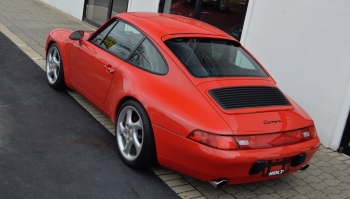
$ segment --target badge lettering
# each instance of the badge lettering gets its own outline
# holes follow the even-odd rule
[[[272,176],[281,174],[285,173],[284,172],[283,168],[282,170],[278,170],[269,172],[268,175],[268,176]]]
[[[280,120],[272,120],[270,121],[266,120],[262,123],[267,124],[279,123],[283,122]]]

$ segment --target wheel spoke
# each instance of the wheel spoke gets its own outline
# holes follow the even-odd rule
[[[133,122],[132,121],[132,113],[133,111],[129,109],[128,111],[127,109],[126,118],[126,125],[131,127]]]
[[[53,59],[54,64],[55,62],[56,67],[59,67],[60,65],[60,60],[56,58],[58,57],[54,56]]]
[[[120,123],[119,121],[118,126],[119,130],[119,134],[125,136],[125,132],[126,130],[121,121]]]
[[[130,152],[132,144],[132,141],[128,140],[126,140],[126,145],[123,151],[127,156],[130,156]]]
[[[142,144],[139,142],[137,137],[138,135],[138,133],[134,132],[133,135],[133,140],[132,140],[134,145],[136,149],[137,154],[136,154],[137,156],[140,152],[142,148]]]
[[[137,130],[142,129],[142,124],[140,120],[139,120],[136,122],[131,124],[131,126],[134,132],[135,131],[136,133]]]

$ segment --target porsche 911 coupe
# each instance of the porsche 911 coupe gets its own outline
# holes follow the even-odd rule
[[[236,40],[224,32],[212,26],[193,19],[175,15],[154,13],[122,13],[110,19],[95,32],[73,31],[61,29],[52,30],[47,37],[46,46],[46,74],[49,85],[55,89],[63,89],[67,86],[79,93],[113,121],[115,125],[116,141],[120,157],[128,166],[136,168],[147,167],[157,164],[210,183],[217,187],[227,184],[235,184],[266,180],[287,175],[307,168],[320,143],[313,120],[298,104],[280,90],[271,76],[255,58]]]

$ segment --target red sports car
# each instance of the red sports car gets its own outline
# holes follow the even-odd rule
[[[46,72],[49,85],[55,89],[61,89],[67,86],[81,94],[115,123],[116,131],[116,140],[121,158],[130,167],[147,167],[157,163],[163,166],[213,184],[218,187],[227,184],[234,184],[265,180],[287,175],[299,170],[304,170],[320,144],[313,121],[307,113],[295,102],[280,91],[272,77],[250,53],[236,40],[223,31],[197,20],[175,15],[152,13],[122,13],[110,19],[95,32],[91,33],[58,29],[49,32],[46,44]]]

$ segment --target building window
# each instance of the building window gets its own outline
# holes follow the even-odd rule
[[[193,18],[198,19],[202,21],[210,24],[226,32],[232,36],[239,40],[241,33],[245,16],[247,5],[249,0],[171,0],[170,11],[171,14],[175,14]]]
[[[127,12],[128,0],[85,0],[85,8],[83,16],[83,20],[97,27],[101,25],[110,18],[115,15],[122,12]]]

